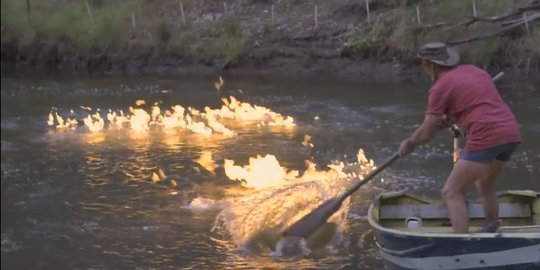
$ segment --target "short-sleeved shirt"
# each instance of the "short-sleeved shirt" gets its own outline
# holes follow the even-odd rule
[[[467,129],[467,139],[464,149],[468,151],[476,151],[493,147],[503,144],[522,142],[517,121],[510,109],[500,96],[489,74],[483,70],[473,65],[460,65],[442,72],[429,91],[427,114],[440,115],[446,115],[456,120],[457,124]]]

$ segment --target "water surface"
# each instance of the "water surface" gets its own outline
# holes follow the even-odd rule
[[[215,77],[111,77],[29,76],[3,75],[1,82],[1,146],[2,152],[1,209],[2,269],[106,269],[129,268],[186,269],[292,269],[334,268],[339,269],[380,269],[382,264],[375,248],[365,217],[371,196],[387,190],[410,190],[420,194],[437,196],[451,167],[452,137],[444,131],[432,142],[394,165],[353,196],[340,241],[322,254],[302,259],[271,258],[266,250],[253,252],[248,249],[238,249],[234,242],[211,230],[220,206],[201,209],[187,207],[193,199],[203,197],[219,202],[227,200],[230,193],[225,191],[241,185],[229,179],[219,167],[213,175],[196,162],[202,152],[211,151],[217,164],[228,158],[238,164],[246,164],[251,156],[271,154],[277,157],[281,166],[302,172],[306,169],[305,160],[311,160],[322,168],[333,161],[352,160],[360,147],[377,163],[393,154],[401,142],[423,118],[428,81],[394,83],[321,78],[243,77],[226,77],[222,91],[214,90]],[[126,131],[108,130],[92,133],[82,128],[75,130],[58,130],[47,126],[47,116],[54,105],[60,112],[68,114],[71,109],[79,119],[86,116],[81,107],[125,109],[139,99],[162,102],[162,108],[177,104],[199,108],[221,106],[221,98],[229,95],[295,118],[296,129],[260,128],[253,124],[237,127],[235,138],[204,139],[187,131],[170,135],[154,128],[144,135],[134,135]],[[499,90],[520,121],[524,141],[498,182],[497,189],[540,189],[540,91],[530,83],[501,80]],[[178,186],[151,183],[151,174],[162,167]],[[313,149],[307,149],[302,144],[305,134],[312,136]]]

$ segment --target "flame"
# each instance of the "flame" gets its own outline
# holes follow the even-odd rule
[[[104,127],[104,121],[99,112],[95,112],[97,113],[89,115],[85,118],[83,120],[84,123],[87,128],[92,132],[96,132],[102,130]]]
[[[186,120],[184,116],[185,109],[182,106],[178,105],[174,105],[172,109],[172,113],[170,110],[166,110],[163,119],[163,126],[167,128],[186,128],[187,126]]]
[[[151,180],[153,183],[158,183],[167,179],[169,179],[168,178],[160,167],[159,169],[158,167],[157,171],[155,171],[152,173]]]
[[[243,180],[242,185],[252,188],[261,189],[273,186],[279,186],[287,183],[287,179],[298,177],[298,171],[295,170],[288,172],[285,168],[281,167],[275,156],[271,155],[267,155],[263,157],[259,156],[249,159],[249,164],[243,167],[235,165],[233,160],[225,159],[224,163],[225,173],[231,180]]]
[[[75,129],[78,127],[78,121],[69,117],[67,117],[64,121],[64,118],[58,114],[56,107],[52,107],[50,112],[48,116],[47,125],[52,126],[54,126],[56,122],[57,123],[56,128],[58,129],[62,129],[66,128]],[[70,112],[73,113],[73,111]]]
[[[56,117],[58,124],[56,127],[57,128],[68,128],[75,129],[78,125],[78,121],[69,117],[65,120],[60,116],[61,115],[56,114]]]
[[[310,135],[306,134],[304,135],[304,139],[302,143],[305,147],[313,148],[315,146],[311,143],[311,139],[312,137]]]
[[[159,123],[163,121],[163,116],[161,115],[161,111],[160,107],[156,104],[155,103],[152,107],[151,115],[151,119],[152,123]]]
[[[205,136],[211,136],[213,132],[211,128],[207,127],[203,122],[197,122],[189,121],[190,124],[186,127],[195,133]]]
[[[53,126],[54,124],[54,119],[55,119],[52,112],[50,113],[49,114],[47,123],[49,126]]]
[[[138,108],[134,109],[131,106],[129,109],[131,113],[129,120],[128,120],[130,124],[131,129],[135,131],[136,132],[145,132],[149,130],[149,124],[151,117],[147,112],[142,109]]]
[[[220,90],[224,83],[224,81],[221,76],[219,76],[219,80],[218,81],[214,83],[214,86],[217,91],[221,91]]]
[[[203,152],[198,160],[196,160],[196,162],[208,171],[212,173],[213,174],[215,174],[215,171],[216,165],[213,159],[212,158],[212,153],[209,151],[203,151]]]
[[[289,128],[296,126],[292,117],[282,115],[264,107],[240,101],[233,96],[222,99],[223,104],[221,108],[213,109],[206,106],[202,112],[188,105],[187,109],[180,105],[176,105],[164,110],[159,107],[159,102],[153,104],[149,112],[139,106],[146,104],[146,100],[137,100],[134,107],[129,107],[127,115],[121,110],[109,109],[104,120],[100,114],[98,108],[95,113],[90,113],[93,109],[89,107],[81,106],[82,109],[89,111],[89,115],[81,120],[90,132],[95,132],[115,128],[120,129],[126,127],[137,133],[149,132],[152,127],[161,127],[165,129],[186,129],[205,138],[216,135],[229,138],[238,135],[235,131],[225,125],[237,123],[245,124],[254,123],[260,127],[264,126],[273,127],[279,126]],[[53,126],[57,123],[57,128],[67,128],[76,129],[78,125],[78,120],[74,118],[65,119],[58,114],[54,106],[47,118],[47,125]]]

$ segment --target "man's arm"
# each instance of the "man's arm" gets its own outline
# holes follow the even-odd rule
[[[416,146],[424,144],[430,141],[438,131],[442,130],[445,127],[443,119],[443,116],[439,115],[427,114],[422,124],[415,130],[411,136],[402,142],[400,149],[400,153],[402,156],[411,153],[416,147]]]
[[[412,143],[418,146],[426,143],[430,141],[434,136],[437,132],[444,128],[443,124],[443,117],[438,115],[427,114],[423,122],[415,131],[409,138]]]

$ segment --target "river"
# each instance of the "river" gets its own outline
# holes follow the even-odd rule
[[[303,258],[271,257],[272,244],[240,245],[230,235],[243,226],[257,226],[236,221],[218,230],[214,227],[220,211],[237,207],[238,201],[263,191],[243,187],[241,182],[230,179],[223,168],[226,159],[244,167],[256,156],[273,155],[286,172],[298,170],[300,178],[306,170],[307,159],[322,172],[334,161],[353,162],[360,148],[376,165],[394,153],[401,142],[423,118],[429,81],[423,80],[392,82],[319,77],[226,76],[219,92],[214,85],[218,77],[99,76],[51,75],[1,75],[1,172],[1,269],[337,269],[380,269],[382,265],[365,218],[371,197],[383,191],[408,190],[422,195],[437,196],[452,165],[452,138],[450,132],[443,132],[432,142],[397,162],[356,193],[347,205],[346,217],[339,220],[338,236],[319,252]],[[107,128],[92,133],[82,125],[82,118],[98,107],[104,119],[108,109],[125,111],[138,100],[145,100],[148,106],[156,102],[163,109],[177,104],[203,111],[204,107],[221,108],[222,98],[230,96],[293,118],[296,126],[262,125],[253,121],[224,124],[235,132],[233,136],[201,136],[189,130],[167,132],[157,127],[138,133],[124,129]],[[498,83],[500,92],[518,118],[524,140],[497,184],[497,189],[540,189],[540,89],[532,83],[502,79]],[[57,128],[46,123],[52,107],[57,113],[80,120],[74,128]],[[278,193],[253,205],[245,201],[242,207],[254,209],[246,215],[253,215],[275,200],[286,201],[299,193]],[[211,153],[213,165],[199,161],[202,153]],[[321,194],[340,192],[343,188],[328,186]]]

